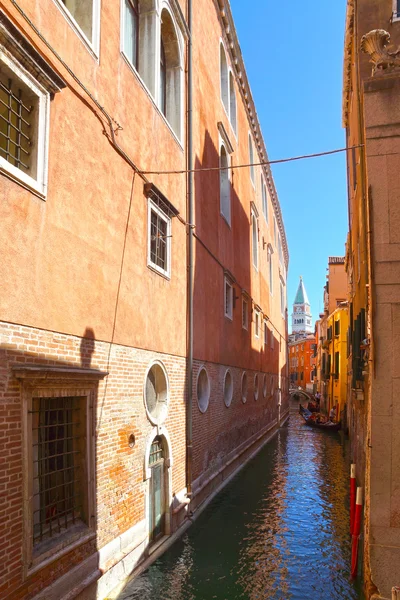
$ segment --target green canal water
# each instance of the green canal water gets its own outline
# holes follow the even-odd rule
[[[119,600],[311,600],[362,599],[360,588],[350,582],[350,548],[348,493],[349,473],[349,461],[339,435],[307,428],[297,411],[298,404],[293,404],[288,422],[248,465],[240,472],[209,505],[182,537],[144,573],[131,582],[119,596]]]

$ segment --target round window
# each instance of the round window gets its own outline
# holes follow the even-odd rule
[[[232,376],[229,370],[227,370],[225,375],[224,382],[224,403],[228,408],[231,404],[233,396],[233,381]]]
[[[197,398],[199,409],[202,413],[206,412],[209,404],[210,392],[210,384],[208,375],[206,370],[204,367],[200,369],[197,380]]]
[[[267,395],[267,377],[268,376],[264,375],[263,380],[263,397],[265,398]]]
[[[247,399],[248,388],[247,375],[245,371],[242,376],[241,386],[241,390],[242,402],[245,403],[246,403]]]
[[[254,378],[254,399],[257,400],[259,395],[259,377],[257,373]]]
[[[146,410],[150,420],[154,424],[160,424],[166,419],[168,408],[168,382],[166,373],[161,363],[154,363],[149,369],[146,376],[145,387],[145,400]]]

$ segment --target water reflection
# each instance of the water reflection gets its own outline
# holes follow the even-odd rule
[[[348,532],[349,519],[347,502],[348,484],[348,462],[338,434],[331,434],[307,428],[298,415],[296,404],[291,414],[289,426],[282,430],[209,506],[182,538],[147,571],[129,584],[120,596],[119,600],[288,600],[355,599],[363,597],[349,581],[350,543]]]

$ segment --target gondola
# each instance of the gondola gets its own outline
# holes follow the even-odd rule
[[[335,432],[339,431],[341,427],[341,423],[334,423],[330,421],[324,423],[320,423],[316,422],[312,417],[311,419],[312,413],[308,409],[304,407],[300,403],[299,408],[299,412],[303,417],[305,421],[306,425],[315,428],[325,430],[323,431]]]

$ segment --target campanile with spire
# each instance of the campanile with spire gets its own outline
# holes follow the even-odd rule
[[[292,334],[308,334],[313,333],[312,316],[310,308],[310,305],[302,277],[300,276],[299,284],[293,305],[292,320]]]

